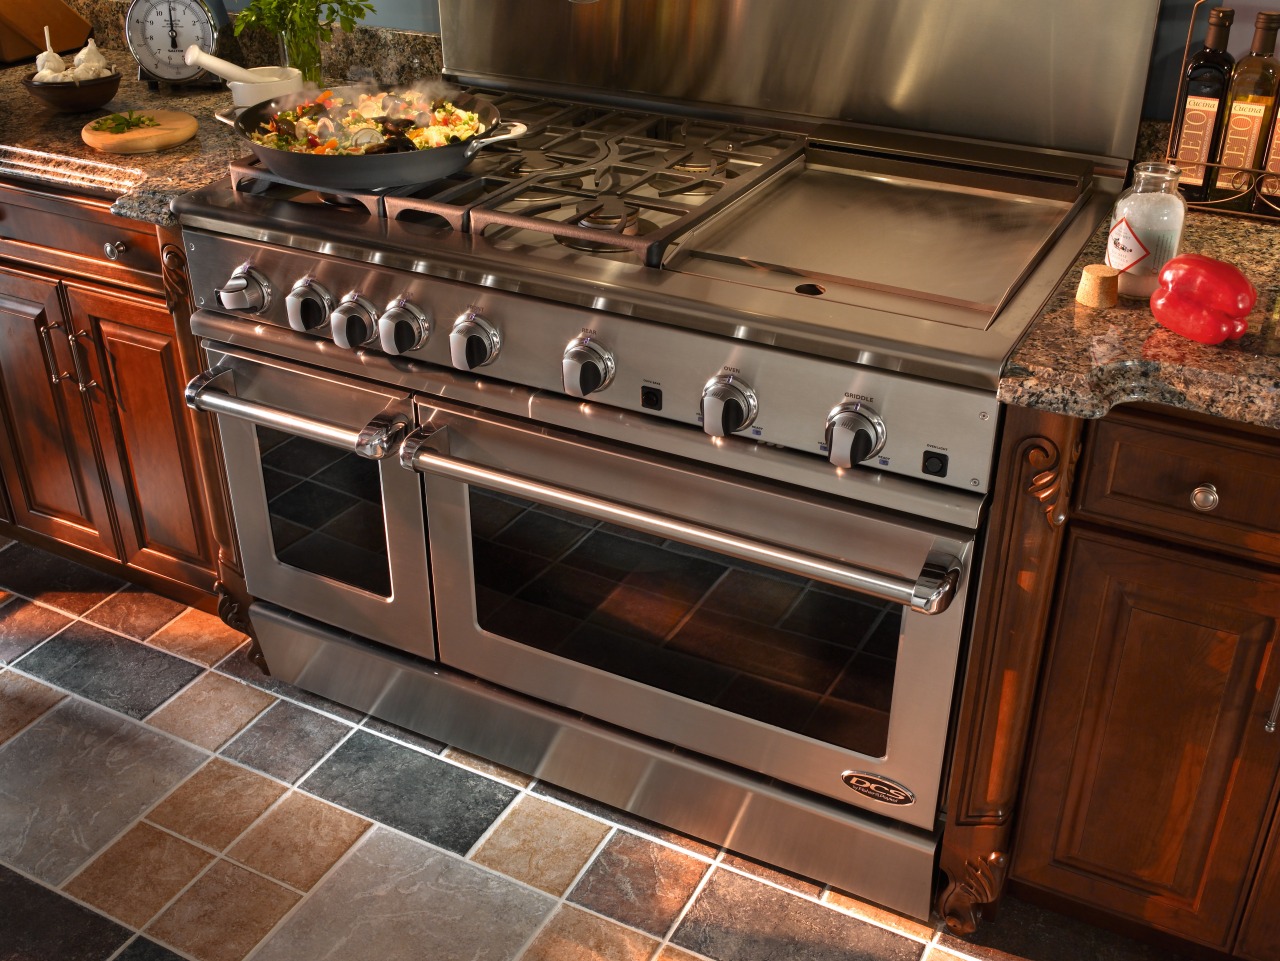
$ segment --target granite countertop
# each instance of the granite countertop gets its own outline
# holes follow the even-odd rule
[[[113,200],[112,212],[125,217],[169,226],[175,222],[168,206],[173,197],[224,176],[230,161],[246,153],[231,127],[214,119],[214,112],[232,106],[227,87],[164,87],[151,91],[130,68],[133,60],[126,50],[103,47],[104,55],[124,74],[118,93],[104,108],[86,113],[64,114],[49,110],[21,86],[21,79],[35,68],[29,63],[0,68],[0,89],[5,90],[6,110],[0,112],[0,176],[52,184],[71,191]],[[154,153],[119,155],[97,151],[84,144],[79,133],[84,125],[108,113],[150,109],[181,110],[196,117],[198,126],[195,136],[184,144]]]
[[[1129,400],[1156,403],[1265,427],[1280,428],[1280,332],[1276,331],[1280,308],[1280,224],[1192,210],[1187,216],[1180,252],[1199,253],[1235,264],[1258,287],[1259,299],[1249,319],[1249,330],[1241,339],[1213,347],[1195,343],[1157,324],[1146,302],[1123,301],[1115,308],[1091,309],[1076,302],[1075,293],[1084,266],[1103,262],[1107,224],[1101,226],[1008,360],[997,391],[1001,402],[1086,418],[1099,418],[1115,405]]]

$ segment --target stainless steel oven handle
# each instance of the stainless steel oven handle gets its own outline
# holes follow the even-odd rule
[[[199,374],[188,383],[184,393],[185,403],[193,409],[240,418],[255,424],[351,451],[365,458],[377,460],[387,457],[399,442],[408,426],[407,415],[384,410],[361,429],[356,430],[240,398],[220,388],[224,384],[231,385],[232,368],[220,366]]]
[[[592,496],[454,458],[448,454],[449,427],[427,428],[412,431],[401,444],[399,457],[402,467],[476,485],[495,491],[528,498],[653,535],[674,538],[686,543],[903,605],[923,614],[938,614],[947,609],[954,595],[960,566],[956,559],[942,552],[931,553],[916,581],[876,571],[843,565],[819,557],[753,541],[644,510],[599,499]]]

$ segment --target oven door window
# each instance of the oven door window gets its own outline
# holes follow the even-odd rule
[[[885,756],[902,607],[693,547],[603,523],[559,509],[472,487],[469,492],[476,609],[479,627],[517,643],[783,729],[875,757]]]
[[[392,590],[378,462],[321,443],[258,425],[254,427],[258,441],[272,542],[277,559],[290,567],[341,582],[378,596],[389,597]]]

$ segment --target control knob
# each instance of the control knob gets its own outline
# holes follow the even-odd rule
[[[330,327],[335,344],[342,348],[349,349],[361,346],[372,340],[377,333],[376,309],[372,303],[355,291],[346,295],[330,315]]]
[[[289,327],[301,332],[309,332],[322,326],[329,317],[334,305],[333,297],[327,289],[310,278],[304,278],[296,283],[285,298],[286,314]]]
[[[827,416],[825,438],[830,462],[839,468],[849,468],[872,457],[883,448],[886,437],[886,429],[883,421],[875,410],[862,402],[848,402],[837,406]]]
[[[497,330],[474,310],[469,308],[457,318],[449,336],[451,362],[455,368],[465,371],[488,365],[496,359],[501,346],[501,339]]]
[[[223,309],[256,313],[260,313],[265,310],[271,301],[272,291],[271,285],[265,276],[246,264],[239,267],[234,271],[224,286],[215,290],[216,299]]]
[[[565,351],[562,361],[562,375],[565,392],[572,396],[583,397],[609,386],[614,376],[616,365],[612,353],[597,344],[589,336],[581,336],[570,342]]]
[[[707,382],[702,391],[701,408],[704,432],[712,436],[728,436],[749,427],[755,420],[758,412],[757,396],[752,388],[734,375],[718,375]]]
[[[405,299],[401,298],[391,302],[379,318],[377,324],[378,337],[382,350],[388,354],[397,355],[419,348],[426,342],[430,332],[430,319],[426,312]]]

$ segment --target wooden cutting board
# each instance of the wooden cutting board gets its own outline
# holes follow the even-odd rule
[[[198,125],[195,116],[181,111],[163,110],[136,111],[138,115],[148,116],[156,120],[158,125],[135,128],[119,134],[92,129],[94,120],[85,125],[81,130],[82,139],[88,146],[101,151],[119,154],[129,154],[159,151],[185,142],[194,136]]]

